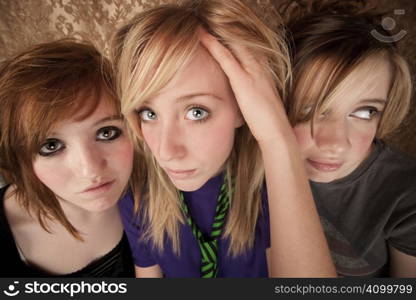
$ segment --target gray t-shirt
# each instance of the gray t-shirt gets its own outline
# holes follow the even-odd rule
[[[357,276],[374,277],[389,276],[389,262],[388,245],[389,245],[406,254],[416,256],[416,160],[397,151],[381,141],[375,141],[374,148],[371,154],[359,167],[346,177],[327,183],[310,182],[317,207],[337,271],[340,276]]]

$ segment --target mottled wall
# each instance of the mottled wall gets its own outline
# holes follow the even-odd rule
[[[392,11],[396,9],[404,9],[406,14],[398,16],[393,14],[390,16],[397,21],[397,29],[393,30],[394,33],[397,33],[404,29],[407,33],[405,37],[398,43],[402,53],[406,58],[411,67],[414,87],[413,89],[412,106],[407,118],[397,132],[389,138],[389,139],[403,150],[415,156],[416,156],[416,82],[416,1],[412,0],[398,0],[394,1],[388,0],[380,0],[381,6]]]
[[[30,45],[64,37],[73,37],[91,41],[100,49],[108,54],[108,40],[118,26],[137,12],[169,0],[31,0],[0,0],[0,60]],[[391,16],[397,21],[396,28],[391,31],[395,33],[405,29],[408,33],[399,43],[400,49],[411,65],[412,73],[416,75],[416,0],[379,0],[379,6],[393,12]],[[416,105],[415,96],[413,99],[412,108],[402,127],[388,139],[403,150],[416,156]],[[280,0],[245,0],[252,5],[261,10],[263,14],[267,14],[270,3],[277,5]],[[393,14],[394,9],[404,9],[406,14],[398,16]]]

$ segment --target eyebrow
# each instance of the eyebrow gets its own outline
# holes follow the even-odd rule
[[[176,99],[176,102],[182,102],[192,100],[193,98],[202,97],[210,97],[215,99],[219,101],[223,101],[223,98],[219,97],[214,94],[210,93],[191,93],[193,94],[189,94],[181,96]],[[145,100],[144,102],[143,100],[142,106],[150,105],[152,101],[153,100]]]
[[[220,101],[223,101],[223,99],[219,97],[214,94],[210,93],[196,93],[192,94],[184,95],[176,99],[177,103],[178,102],[188,101],[194,98],[201,97],[210,97],[216,99]]]
[[[111,115],[113,116],[108,116],[101,119],[94,123],[94,126],[99,125],[97,124],[103,123],[109,121],[118,120],[122,121],[124,119],[119,115]]]
[[[385,99],[375,98],[373,99],[364,99],[359,102],[359,104],[364,104],[362,103],[371,104],[379,104],[384,106],[385,105],[387,101]]]
[[[93,126],[95,126],[101,123],[108,122],[106,121],[118,120],[122,121],[124,119],[119,115],[112,115],[103,118],[94,123]],[[60,135],[56,132],[54,131],[49,134],[49,135],[53,136],[57,136]]]

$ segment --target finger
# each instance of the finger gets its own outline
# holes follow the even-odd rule
[[[242,67],[245,71],[247,73],[252,74],[256,74],[264,69],[262,62],[263,63],[265,59],[264,57],[255,57],[248,49],[248,48],[242,45],[236,44],[232,44],[231,47],[234,54],[238,59],[239,60]]]
[[[211,55],[217,62],[220,66],[231,82],[237,82],[241,80],[241,78],[245,76],[245,71],[237,60],[231,52],[224,46],[213,36],[205,31],[200,30],[200,40],[202,44],[208,51]]]
[[[264,68],[266,57],[255,57],[244,45],[234,44],[230,45],[232,52],[223,45],[213,36],[200,27],[199,32],[201,42],[223,69],[224,71],[229,77],[238,74],[247,74],[256,75],[264,71]]]

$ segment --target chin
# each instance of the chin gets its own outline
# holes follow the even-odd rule
[[[178,189],[185,192],[192,192],[197,190],[203,186],[205,184],[207,180],[206,181],[196,180],[171,180],[172,182],[175,186]]]
[[[334,174],[332,176],[328,174],[329,175],[318,176],[314,176],[309,179],[315,182],[324,183],[330,183],[337,180],[342,178],[346,175]]]
[[[339,178],[336,176],[328,176],[329,174],[326,174],[327,176],[323,175],[319,174],[309,174],[308,179],[314,182],[323,183],[328,183],[337,179]]]
[[[96,204],[86,208],[88,211],[96,213],[104,212],[116,206],[117,200],[112,199],[106,200],[107,199],[103,199],[99,200],[99,203],[96,203]]]
[[[326,179],[318,177],[319,178],[310,178],[311,181],[318,183],[331,183],[329,182],[333,181],[337,179]]]

